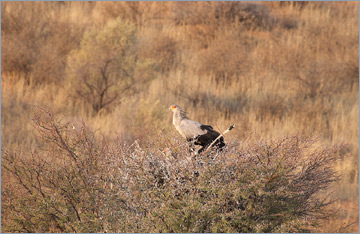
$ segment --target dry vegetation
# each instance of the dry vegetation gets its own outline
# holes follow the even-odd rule
[[[358,2],[306,2],[298,3],[276,2],[17,2],[3,2],[1,10],[2,56],[1,60],[2,150],[2,231],[70,231],[139,231],[163,232],[260,231],[304,231],[304,220],[311,223],[323,211],[320,200],[331,190],[330,199],[337,199],[327,208],[338,209],[337,214],[309,230],[324,232],[358,232],[359,117],[359,41]],[[171,161],[172,167],[159,151],[167,147],[174,149],[183,142],[175,138],[168,106],[174,102],[185,108],[192,119],[211,124],[218,130],[223,130],[235,121],[238,125],[225,139],[233,144],[231,149],[218,157],[215,164],[202,167],[193,162]],[[231,205],[233,195],[246,194],[248,201],[262,206],[245,206],[245,209],[256,209],[262,214],[269,214],[267,203],[272,195],[285,196],[277,182],[285,182],[290,194],[293,180],[305,179],[295,171],[287,171],[299,158],[316,157],[309,152],[304,154],[301,147],[310,143],[311,147],[328,149],[317,153],[320,158],[333,155],[342,160],[328,157],[328,165],[319,165],[320,181],[309,201],[302,197],[297,201],[316,212],[313,217],[300,207],[300,213],[290,211],[289,219],[273,223],[271,215],[260,222],[255,216],[248,221],[239,208]],[[223,188],[207,186],[210,172],[229,173],[240,181],[255,175],[244,171],[242,175],[234,173],[241,163],[256,167],[242,155],[262,155],[259,150],[267,146],[276,148],[280,139],[287,139],[274,155],[275,160],[287,150],[291,151],[289,161],[284,161],[285,172],[275,184],[275,193],[264,190],[265,199],[260,201],[249,197],[243,186],[229,197],[225,192],[239,185],[219,175],[212,180],[225,184]],[[67,149],[58,144],[58,138],[37,138],[35,129],[50,123],[42,118],[33,106],[40,106],[51,110],[63,122],[58,125],[75,148]],[[124,172],[114,172],[117,166],[123,169],[124,154],[145,162],[132,162],[128,176],[137,185],[141,184],[143,191],[122,187],[119,181],[109,189],[109,180],[124,179]],[[179,199],[178,207],[199,217],[199,223],[188,212],[178,219],[164,220],[163,216],[178,217],[179,208],[171,208],[171,198]],[[182,174],[198,188],[213,189],[206,192],[191,190],[188,183],[178,184],[176,173]],[[87,164],[80,168],[68,157],[75,149]],[[252,188],[258,191],[267,176],[260,168]],[[156,174],[168,172],[166,186],[160,187]],[[285,138],[295,134],[318,137],[316,142],[295,138]],[[174,182],[181,193],[187,191],[181,199],[172,193]],[[327,183],[336,179],[331,169],[342,175],[330,188]],[[81,132],[82,120],[94,135]],[[143,168],[143,177],[134,177],[135,168]],[[65,132],[66,122],[75,127],[74,133]],[[291,203],[279,203],[275,215],[283,214],[282,205]],[[127,217],[121,227],[113,220]],[[197,179],[190,179],[195,170],[201,174]],[[147,229],[135,225],[141,222],[148,223]],[[73,180],[81,187],[70,189]],[[333,145],[343,145],[335,154]],[[106,208],[102,210],[92,210],[99,204]],[[185,156],[183,152],[175,152],[179,159]],[[161,202],[151,198],[166,196]],[[89,204],[80,203],[84,195]],[[151,214],[144,219],[144,209]],[[255,132],[259,139],[249,138]],[[103,212],[111,212],[105,220]],[[220,207],[230,210],[219,212]],[[50,133],[40,132],[43,137]],[[274,165],[266,166],[271,171]],[[151,178],[147,182],[140,178]],[[122,206],[121,197],[126,201]],[[80,214],[74,211],[81,208]],[[103,176],[99,183],[98,176]]]

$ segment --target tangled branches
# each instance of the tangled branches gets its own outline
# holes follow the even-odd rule
[[[318,219],[326,219],[331,213],[326,208],[331,201],[324,195],[332,183],[338,178],[332,167],[338,159],[337,151],[340,147],[316,148],[313,140],[298,136],[293,136],[278,140],[268,141],[254,140],[240,143],[238,147],[229,148],[213,157],[213,153],[196,158],[189,158],[187,150],[173,147],[173,138],[163,142],[160,137],[151,144],[140,144],[137,140],[131,144],[120,141],[110,143],[96,138],[84,125],[79,131],[61,123],[51,112],[41,109],[33,118],[34,127],[38,130],[41,144],[30,152],[16,152],[2,151],[3,177],[13,182],[2,189],[3,215],[3,231],[12,232],[191,232],[303,232],[308,225],[314,225]],[[171,154],[164,153],[161,149],[165,146],[174,150]]]

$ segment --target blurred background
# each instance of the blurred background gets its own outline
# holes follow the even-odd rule
[[[234,122],[238,126],[227,135],[227,139],[242,141],[255,132],[264,138],[273,139],[299,133],[319,137],[323,145],[345,144],[343,160],[335,167],[343,175],[332,196],[338,200],[333,205],[340,215],[319,228],[319,232],[349,231],[358,233],[359,129],[359,2],[1,2],[1,106],[1,141],[3,149],[14,150],[33,148],[36,143],[35,133],[29,120],[35,105],[53,110],[65,122],[77,126],[83,121],[97,134],[110,140],[116,138],[131,141],[138,139],[145,142],[162,133],[175,134],[171,113],[168,109],[171,104],[177,104],[187,111],[190,118],[212,126],[219,131],[223,131]],[[11,187],[11,182],[2,177],[2,190]]]

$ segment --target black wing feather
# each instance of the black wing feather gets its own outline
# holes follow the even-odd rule
[[[207,130],[207,133],[202,135],[198,136],[195,142],[196,145],[200,145],[204,147],[204,148],[211,144],[220,134],[220,133],[214,130],[213,130],[212,126],[208,125],[202,125],[199,127],[203,130]],[[223,137],[222,137],[217,140],[217,141],[214,145],[214,146],[218,146],[220,149],[225,146],[224,139]]]

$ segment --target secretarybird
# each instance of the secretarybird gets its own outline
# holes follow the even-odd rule
[[[199,154],[205,150],[210,146],[221,150],[225,146],[224,139],[219,132],[215,131],[211,126],[207,125],[203,125],[195,121],[191,120],[186,116],[186,112],[181,108],[177,105],[171,105],[169,109],[173,112],[173,124],[177,130],[190,144],[190,149],[193,150],[192,144],[203,146],[198,152]]]

